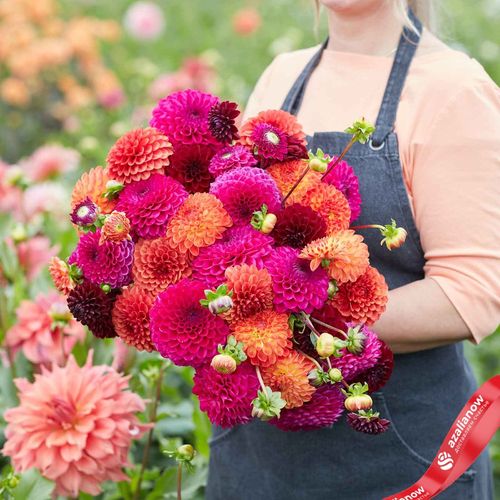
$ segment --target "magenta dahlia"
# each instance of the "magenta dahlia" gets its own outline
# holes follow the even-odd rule
[[[132,234],[147,239],[154,239],[165,235],[167,225],[170,219],[189,195],[179,182],[169,177],[159,174],[153,174],[148,179],[128,184],[120,194],[116,210],[124,212],[131,223]]]
[[[213,95],[190,89],[176,92],[160,100],[156,107],[153,109],[150,125],[161,131],[167,136],[174,146],[174,150],[178,144],[202,144],[212,143],[216,145],[217,141],[212,135],[209,128],[208,117],[213,106],[219,102],[218,98]]]
[[[215,104],[210,110],[208,118],[209,129],[213,137],[217,139],[220,142],[225,144],[233,141],[239,139],[238,129],[235,123],[235,121],[240,112],[237,108],[237,104],[229,101],[224,101]]]
[[[343,404],[344,398],[338,387],[330,384],[326,384],[319,387],[314,393],[311,400],[298,407],[290,409],[283,409],[279,418],[272,419],[268,422],[285,431],[291,431],[312,430],[330,426],[339,419],[343,412],[344,408]]]
[[[131,274],[133,260],[134,246],[133,241],[126,239],[118,242],[105,241],[100,245],[101,230],[99,229],[95,232],[90,232],[82,235],[75,251],[76,262],[78,266],[82,271],[85,278],[96,285],[107,284],[114,288],[121,287],[130,283],[132,279]]]
[[[256,154],[266,160],[282,161],[286,157],[288,150],[288,144],[287,135],[278,128],[266,123],[257,124],[252,133],[251,138],[254,145],[254,149]]]
[[[193,275],[196,279],[203,281],[209,287],[215,287],[225,282],[225,272],[228,267],[244,264],[254,265],[259,269],[264,268],[264,259],[272,253],[272,238],[254,229],[250,226],[239,226],[227,230],[224,234],[221,240],[210,246],[201,249],[198,256],[192,263]]]
[[[369,388],[369,392],[374,392],[380,390],[386,383],[389,379],[392,373],[394,364],[394,356],[392,351],[385,342],[379,339],[381,346],[381,354],[379,359],[375,365],[362,372],[357,374],[354,378],[356,381],[368,383]]]
[[[209,170],[212,175],[216,177],[230,170],[232,170],[238,167],[253,167],[257,164],[257,160],[247,147],[239,145],[229,146],[223,148],[216,153],[210,161]]]
[[[175,151],[170,161],[170,166],[166,169],[168,174],[182,184],[189,193],[202,192],[207,192],[211,182],[213,181],[213,177],[209,170],[210,161],[214,155],[214,150],[212,146],[200,144],[192,145],[194,144],[186,145],[180,144],[176,146]]]
[[[287,247],[279,247],[267,258],[265,264],[272,279],[274,295],[274,301],[275,309],[279,312],[297,312],[302,311],[309,313],[316,309],[322,308],[328,298],[329,277],[326,271],[322,268],[311,271],[308,260],[299,258],[299,250]]]
[[[227,324],[220,318],[212,314],[208,309],[200,305],[200,299],[206,298],[204,292],[205,286],[201,283],[186,278],[176,284],[169,287],[158,296],[150,312],[150,328],[152,341],[162,356],[171,359],[175,364],[183,366],[190,365],[195,367],[209,362],[217,352],[217,345],[225,344],[229,331]]]
[[[251,421],[252,402],[256,397],[259,386],[259,382],[254,368],[248,361],[239,365],[234,373],[226,374],[221,374],[208,365],[197,369],[194,378],[194,386],[192,392],[198,396],[201,410],[206,412],[211,422],[225,428]]]
[[[259,211],[265,203],[269,212],[274,213],[280,209],[281,196],[275,182],[269,174],[265,171],[257,168],[247,167],[241,167],[229,171],[218,177],[211,185],[210,192],[219,198],[235,224],[241,223],[245,224],[249,223],[255,211]]]
[[[70,215],[71,220],[73,224],[83,227],[93,225],[96,221],[98,216],[99,210],[96,204],[94,204],[90,198],[86,196],[86,198],[77,204],[75,206],[73,210]]]

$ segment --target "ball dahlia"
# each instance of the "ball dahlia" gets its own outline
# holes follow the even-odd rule
[[[196,193],[189,196],[171,220],[167,229],[167,237],[173,244],[177,248],[183,252],[189,252],[194,256],[198,255],[201,248],[209,246],[222,237],[225,230],[232,225],[232,221],[221,201],[211,194],[207,193]]]
[[[350,426],[356,431],[365,433],[370,434],[379,434],[386,431],[390,425],[390,421],[386,419],[381,418],[377,415],[370,416],[366,416],[351,412],[347,414],[347,421]]]
[[[392,373],[394,364],[394,356],[392,351],[385,342],[379,339],[381,346],[381,352],[380,357],[374,366],[354,376],[356,381],[369,383],[369,392],[374,392],[380,390],[386,383],[389,379]]]
[[[129,220],[123,212],[113,211],[106,219],[101,229],[101,234],[100,241],[101,245],[105,241],[109,241],[117,243],[125,239],[131,239],[130,234],[131,225]]]
[[[274,296],[274,304],[277,312],[297,312],[302,311],[309,313],[324,306],[328,298],[328,292],[329,278],[327,273],[323,268],[318,268],[312,271],[308,261],[299,257],[300,250],[287,247],[278,247],[266,261],[266,266],[272,279]]]
[[[288,315],[271,310],[264,310],[250,317],[241,320],[232,324],[231,328],[236,339],[244,344],[244,349],[251,363],[262,367],[271,366],[276,362],[278,358],[283,357],[292,347],[291,341],[292,333],[288,324]]]
[[[149,311],[156,297],[139,286],[135,285],[131,288],[124,288],[122,294],[117,297],[112,312],[112,319],[115,330],[118,336],[126,343],[134,347],[138,350],[145,350],[149,352],[154,351],[154,345],[151,340],[149,325]]]
[[[215,177],[216,177],[230,170],[240,167],[253,167],[257,165],[257,160],[253,154],[246,147],[239,145],[235,145],[233,146],[228,146],[223,148],[216,153],[211,160],[209,166],[209,172]]]
[[[76,249],[76,262],[81,269],[85,278],[92,283],[99,285],[104,284],[108,284],[113,288],[117,288],[131,283],[131,275],[134,247],[134,243],[129,240],[123,240],[118,243],[106,241],[100,244],[101,234],[101,230],[95,232],[90,232],[82,235]]]
[[[280,194],[275,182],[267,172],[260,169],[249,167],[241,167],[229,171],[218,177],[212,184],[210,188],[210,193],[218,197],[232,218],[235,224],[245,224],[249,223],[255,211],[259,211],[265,203],[269,212],[274,213],[279,210],[281,199]]]
[[[217,286],[224,282],[224,276],[225,272],[228,267],[242,264],[254,265],[259,269],[264,266],[264,260],[272,251],[272,238],[256,230],[249,226],[241,226],[228,229],[225,233],[221,240],[210,246],[201,249],[198,256],[192,263],[193,273],[196,278],[204,282],[207,286],[212,287]]]
[[[132,224],[132,233],[140,238],[151,239],[157,238],[165,235],[168,222],[186,199],[188,195],[185,189],[178,181],[160,174],[153,174],[148,179],[128,184],[120,194],[119,201],[116,206],[116,210],[124,212]]]
[[[54,256],[50,261],[49,266],[49,272],[52,280],[57,290],[66,295],[74,288],[74,282],[71,278],[69,272],[69,268],[68,264],[58,257]]]
[[[256,397],[259,386],[259,382],[253,366],[246,361],[237,367],[236,371],[230,374],[223,374],[219,373],[209,366],[203,366],[195,371],[193,393],[199,397],[201,410],[206,412],[211,422],[225,428],[251,421],[252,401]]]
[[[25,379],[15,379],[19,392],[20,406],[6,410],[4,417],[8,424],[5,431],[6,441],[2,453],[11,458],[15,470],[21,473],[33,467],[39,470],[43,476],[55,482],[55,494],[76,498],[80,491],[95,496],[101,492],[101,483],[107,480],[120,481],[129,479],[122,469],[130,465],[127,457],[132,440],[139,438],[148,427],[140,423],[135,413],[145,410],[145,402],[137,395],[128,391],[128,377],[124,377],[108,366],[92,366],[91,354],[84,366],[79,367],[71,355],[65,367],[54,365],[51,371],[42,368],[41,374],[35,375],[35,381],[31,383]]]
[[[109,180],[111,180],[106,170],[102,167],[99,166],[84,172],[73,188],[71,199],[71,208],[73,209],[80,203],[87,198],[88,198],[99,207],[100,211],[105,214],[112,212],[116,204],[116,200],[108,199],[102,196],[107,189],[106,185]]]
[[[357,323],[364,323],[370,325],[376,322],[385,310],[388,298],[388,288],[384,278],[375,268],[369,266],[364,273],[352,282],[346,282],[340,285],[338,291],[334,297],[332,303],[347,320]]]
[[[211,143],[216,144],[217,140],[213,137],[210,131],[208,119],[210,111],[214,105],[219,102],[218,98],[210,94],[190,89],[185,90],[173,93],[161,100],[153,110],[150,125],[163,132],[176,147],[179,144],[204,144]]]
[[[288,149],[288,143],[286,134],[278,128],[266,123],[260,123],[255,126],[250,137],[252,144],[252,150],[256,156],[264,160],[281,161],[285,159]]]
[[[225,144],[233,142],[235,140],[239,139],[238,129],[235,123],[235,121],[240,112],[237,108],[237,104],[229,101],[225,101],[214,104],[208,113],[208,125],[212,136],[220,142]]]
[[[330,277],[334,279],[339,283],[357,280],[367,269],[369,262],[368,246],[363,242],[363,237],[354,233],[352,230],[345,230],[309,243],[300,253],[300,257],[309,260],[311,269],[315,269],[327,263],[327,270]]]
[[[125,184],[147,179],[154,173],[164,173],[165,167],[169,166],[169,158],[173,152],[172,146],[166,136],[159,131],[153,128],[144,128],[130,131],[118,139],[109,152],[107,158],[107,168],[109,177]]]
[[[151,337],[157,349],[163,357],[170,358],[175,364],[183,366],[190,365],[195,367],[209,362],[216,353],[218,344],[225,344],[229,331],[227,324],[220,318],[214,315],[207,309],[200,305],[200,299],[205,298],[203,284],[188,279],[184,279],[178,283],[169,287],[158,296],[150,312],[150,322]]]

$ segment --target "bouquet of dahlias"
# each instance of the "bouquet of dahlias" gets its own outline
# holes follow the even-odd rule
[[[193,390],[211,421],[225,428],[259,418],[286,430],[312,429],[331,425],[348,409],[348,421],[355,430],[371,433],[383,432],[390,423],[374,411],[369,393],[380,389],[390,376],[394,359],[390,350],[369,328],[383,312],[388,296],[384,278],[369,263],[368,247],[350,225],[360,212],[359,184],[352,168],[339,157],[334,158],[322,151],[307,152],[304,132],[295,117],[283,111],[267,110],[236,127],[237,105],[203,92],[184,90],[162,99],[153,111],[150,128],[132,130],[119,139],[107,155],[106,168],[97,167],[83,174],[73,189],[71,219],[81,235],[77,247],[66,262],[55,257],[50,271],[58,289],[67,295],[68,306],[74,317],[100,338],[117,336],[139,350],[156,351],[179,366],[192,366],[196,370]],[[405,231],[394,223],[379,228],[389,249],[404,242]],[[348,129],[355,141],[365,142],[374,128],[362,120]]]

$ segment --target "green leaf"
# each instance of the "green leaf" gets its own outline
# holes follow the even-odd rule
[[[21,479],[18,486],[13,491],[13,500],[44,500],[49,499],[54,488],[54,483],[43,477],[40,474],[36,469],[30,469],[21,475]]]

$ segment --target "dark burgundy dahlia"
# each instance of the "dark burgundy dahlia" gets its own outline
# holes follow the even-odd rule
[[[238,130],[235,121],[240,112],[237,108],[237,104],[229,101],[222,101],[224,102],[219,102],[212,106],[208,115],[208,119],[209,129],[212,135],[220,142],[226,144],[238,139],[239,137]]]
[[[366,416],[351,412],[347,414],[347,422],[354,430],[365,433],[370,434],[378,434],[382,433],[386,431],[390,425],[390,421],[386,419],[379,417],[377,413],[371,416]]]

